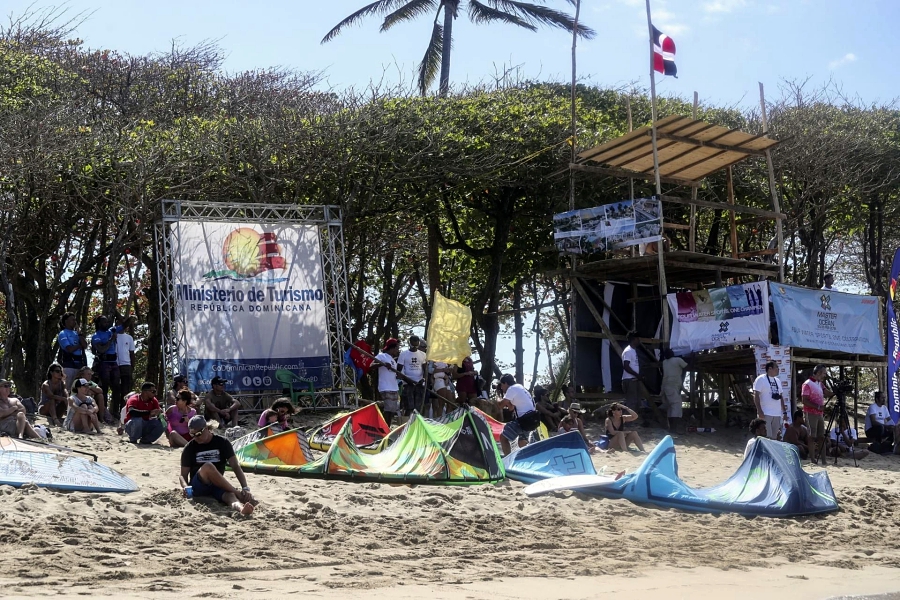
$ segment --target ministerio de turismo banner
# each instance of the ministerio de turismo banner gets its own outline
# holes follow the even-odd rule
[[[887,330],[888,352],[887,384],[889,412],[894,423],[900,422],[900,327],[898,323],[897,307],[896,303],[900,294],[900,253],[900,248],[895,253],[891,269],[889,290],[887,306]]]
[[[769,326],[768,291],[764,281],[718,288],[707,289],[691,292],[667,294],[667,300],[672,315],[671,348],[676,354],[680,354],[730,345],[745,344],[769,346]]]
[[[181,222],[173,244],[174,258],[180,269],[175,271],[177,307],[184,324],[185,355],[181,357],[191,388],[197,390],[210,389],[210,379],[216,376],[226,378],[228,391],[282,389],[274,374],[281,368],[312,380],[317,387],[330,386],[332,377],[318,230],[312,226],[235,223]]]
[[[877,297],[792,286],[787,284],[770,282],[770,296],[776,315],[779,343],[785,346],[836,351],[859,354],[884,355],[884,350],[879,329],[879,301]]]

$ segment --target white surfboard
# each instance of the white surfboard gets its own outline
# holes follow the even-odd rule
[[[601,487],[617,482],[615,477],[599,475],[571,475],[567,476],[554,477],[542,480],[529,485],[524,489],[524,493],[530,497],[546,494],[554,491],[567,490],[577,490],[587,488]]]

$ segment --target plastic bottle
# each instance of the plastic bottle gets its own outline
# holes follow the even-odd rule
[[[715,433],[715,428],[709,427],[688,427],[686,432],[693,433]]]

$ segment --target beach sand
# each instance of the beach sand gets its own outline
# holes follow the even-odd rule
[[[0,545],[4,567],[0,572],[2,597],[95,595],[126,598],[244,598],[295,594],[317,598],[369,597],[374,598],[601,598],[613,593],[629,598],[821,598],[900,591],[900,516],[899,457],[868,456],[856,467],[845,459],[827,469],[842,508],[835,514],[787,519],[698,514],[652,508],[565,491],[530,500],[522,492],[525,485],[512,481],[480,486],[414,486],[341,482],[247,475],[260,506],[247,519],[212,501],[183,499],[177,485],[180,451],[163,445],[134,446],[107,428],[107,435],[91,437],[55,432],[56,442],[97,453],[102,462],[133,478],[142,489],[133,494],[95,494],[0,486]],[[712,434],[687,434],[675,438],[680,475],[691,486],[708,486],[725,480],[740,465],[747,434],[729,430]],[[610,472],[636,469],[646,454],[595,454],[594,463]],[[663,430],[640,429],[648,451],[662,438]]]

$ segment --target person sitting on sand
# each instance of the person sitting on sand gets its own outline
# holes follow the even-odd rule
[[[839,455],[845,458],[863,459],[870,453],[867,449],[861,449],[855,447],[858,442],[858,435],[855,429],[851,427],[847,417],[841,417],[840,422],[840,427],[836,426],[829,432],[828,451],[828,456],[834,456]]]
[[[592,454],[596,450],[595,446],[591,443],[585,432],[582,416],[588,411],[582,409],[579,402],[572,402],[569,406],[568,413],[560,422],[558,429],[559,434],[567,433],[573,431],[578,431]]]
[[[558,429],[560,425],[560,421],[566,416],[566,411],[559,408],[558,404],[553,405],[550,401],[550,396],[547,390],[543,386],[537,385],[533,391],[533,396],[536,408],[541,416],[541,420],[550,432]]]
[[[93,398],[88,393],[89,381],[80,377],[73,385],[72,394],[68,401],[68,410],[62,427],[68,431],[77,433],[94,434],[92,433],[102,434],[98,417],[99,409]]]
[[[10,397],[12,385],[10,381],[4,379],[0,381],[0,433],[16,438],[22,438],[24,434],[29,438],[41,438],[28,422],[26,415],[26,410],[22,403],[15,397]]]
[[[183,389],[178,392],[175,404],[171,406],[166,410],[165,415],[167,423],[167,437],[170,447],[184,447],[192,439],[188,425],[190,419],[196,415],[197,411],[192,406],[194,395],[189,389]]]
[[[93,371],[89,366],[79,368],[76,372],[74,380],[85,379],[88,383],[87,395],[93,399],[98,408],[98,417],[102,416],[103,421],[108,425],[112,425],[115,422],[107,407],[102,389],[93,380]]]
[[[182,390],[189,390],[188,381],[186,376],[178,373],[173,380],[173,388],[166,393],[166,405],[173,405],[177,403],[177,395]]]
[[[213,434],[203,416],[197,414],[189,421],[188,426],[192,439],[182,450],[179,480],[185,497],[214,497],[219,501],[229,505],[243,515],[251,514],[257,501],[253,498],[244,473],[235,455],[232,445],[227,439]],[[242,487],[240,491],[234,488],[227,480],[224,475],[226,464],[230,466]]]
[[[206,393],[204,400],[205,414],[206,419],[217,419],[223,427],[228,426],[238,426],[239,422],[238,418],[240,406],[240,402],[238,401],[225,391],[226,379],[218,376],[211,379],[212,390]]]
[[[794,445],[797,449],[801,459],[806,459],[808,456],[808,431],[805,425],[803,409],[799,409],[794,412],[792,423],[787,425],[783,439],[784,442]]]
[[[294,407],[289,398],[283,397],[277,399],[270,408],[263,411],[258,422],[258,427],[270,427],[274,432],[282,431],[286,431],[291,428],[290,419],[295,411]]]
[[[747,443],[745,447],[744,455],[745,459],[748,455],[753,445],[758,438],[766,438],[767,430],[766,420],[763,418],[755,418],[750,422],[749,429],[751,435],[751,439]]]
[[[156,385],[145,381],[142,385],[140,394],[135,394],[128,398],[125,409],[125,416],[124,431],[132,443],[152,444],[165,432],[165,427],[159,419],[159,415],[162,411],[155,395],[156,391]]]
[[[624,424],[630,422],[636,421],[639,417],[637,413],[629,407],[617,403],[608,409],[605,424],[606,433],[609,438],[609,449],[614,450],[627,451],[630,444],[633,442],[640,452],[644,452],[644,447],[640,438],[636,431],[624,429]],[[629,413],[627,415],[623,414],[625,410]]]
[[[41,386],[41,400],[39,406],[39,414],[47,416],[50,426],[61,426],[62,422],[61,418],[67,412],[69,393],[66,387],[66,380],[62,366],[57,363],[52,363],[48,368],[46,379]]]

